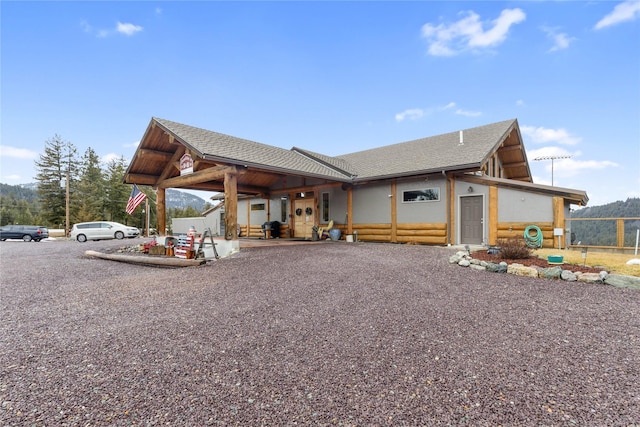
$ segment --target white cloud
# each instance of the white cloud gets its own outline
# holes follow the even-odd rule
[[[619,167],[620,165],[614,162],[607,160],[580,160],[579,158],[582,154],[580,151],[570,152],[559,147],[543,147],[543,148],[527,151],[527,157],[533,167],[538,161],[543,162],[545,170],[550,173],[553,166],[554,176],[567,177],[574,176],[586,171],[600,170],[613,167]],[[536,179],[535,182],[541,183],[541,181]],[[556,157],[553,161],[549,157]]]
[[[636,0],[627,0],[616,5],[613,10],[599,21],[594,28],[597,30],[628,21],[632,21],[640,17],[640,1]]]
[[[520,106],[518,107],[524,106],[526,105],[524,101],[520,99],[516,101],[516,106]]]
[[[456,115],[460,115],[470,117],[476,117],[482,115],[482,113],[477,111],[468,111],[460,109],[457,109],[455,113]]]
[[[82,28],[84,32],[88,33],[92,32],[92,27],[87,21],[83,20],[80,22],[81,28]]]
[[[504,41],[511,26],[526,20],[526,14],[520,9],[504,9],[498,18],[490,22],[491,27],[485,30],[479,15],[472,11],[467,12],[467,16],[454,23],[434,25],[430,23],[424,24],[422,28],[422,36],[427,39],[429,44],[428,53],[435,56],[452,56],[467,50],[481,48],[486,48],[498,45]]]
[[[551,129],[542,127],[522,126],[520,128],[523,135],[529,136],[534,143],[548,143],[553,142],[565,145],[574,145],[581,142],[582,138],[574,136],[562,128],[556,129]]]
[[[113,160],[117,160],[121,158],[121,155],[118,155],[114,153],[109,153],[101,157],[101,159],[100,159],[103,164],[107,164],[111,161]]]
[[[554,44],[548,51],[551,52],[562,50],[568,48],[571,43],[577,39],[573,37],[569,37],[566,33],[560,33],[554,28],[542,27],[542,31],[546,33],[547,37],[552,40]]]
[[[117,22],[117,32],[118,32],[127,36],[130,36],[134,34],[143,30],[143,27],[129,23],[125,23]]]
[[[400,113],[397,113],[395,116],[396,121],[400,122],[406,120],[404,119],[415,120],[421,118],[424,114],[424,110],[420,109],[408,109]]]
[[[21,159],[37,159],[39,155],[37,152],[30,150],[22,148],[17,148],[4,145],[0,145],[0,157],[7,157]]]
[[[400,122],[406,119],[411,120],[416,120],[428,115],[438,112],[454,108],[457,104],[455,102],[451,102],[447,104],[442,106],[433,107],[426,109],[416,108],[412,109],[408,109],[400,113],[397,113],[395,116],[396,121]]]
[[[9,175],[3,176],[3,180],[9,182],[14,182],[19,181],[23,178],[20,175],[12,174],[13,175]]]
[[[80,24],[83,31],[87,33],[94,34],[99,38],[105,38],[117,33],[128,36],[131,36],[138,32],[143,31],[143,27],[129,23],[125,23],[117,22],[114,29],[94,29],[86,20],[82,20]]]
[[[140,142],[141,141],[137,141],[129,144],[124,144],[124,147],[127,148],[137,148],[139,146]]]

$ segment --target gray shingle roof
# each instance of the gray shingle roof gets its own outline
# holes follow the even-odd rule
[[[273,170],[298,172],[307,175],[343,180],[348,180],[349,176],[325,165],[293,151],[219,133],[158,118],[153,119],[176,136],[181,142],[204,158],[208,158],[216,160],[225,160]]]
[[[231,161],[281,171],[286,171],[344,181],[400,176],[443,170],[452,170],[479,167],[492,151],[508,134],[518,122],[514,119],[463,130],[464,143],[460,145],[460,136],[459,131],[444,134],[333,157],[298,148],[289,150],[223,134],[162,119],[154,118],[159,124],[172,133],[188,147],[206,158]]]
[[[464,143],[460,145],[460,135],[459,131],[444,134],[343,155],[337,157],[355,166],[358,179],[370,179],[375,177],[398,176],[429,171],[460,169],[464,167],[479,167],[493,150],[508,134],[517,121],[514,119],[463,130],[463,137]]]

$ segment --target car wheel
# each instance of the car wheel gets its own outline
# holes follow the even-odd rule
[[[116,239],[120,240],[124,238],[124,233],[121,231],[117,231],[114,236]]]
[[[22,239],[24,240],[22,241],[28,242],[32,241],[32,236],[28,235],[24,235]]]
[[[83,234],[78,234],[76,238],[78,242],[85,242],[87,241],[87,237]]]

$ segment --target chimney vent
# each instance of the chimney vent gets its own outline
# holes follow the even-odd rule
[[[464,137],[462,129],[459,133],[459,145],[464,145]]]

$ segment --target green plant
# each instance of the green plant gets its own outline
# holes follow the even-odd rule
[[[533,252],[532,248],[525,245],[524,240],[516,238],[511,238],[507,239],[502,239],[498,241],[499,247],[500,247],[499,256],[504,259],[522,259],[529,258]]]

